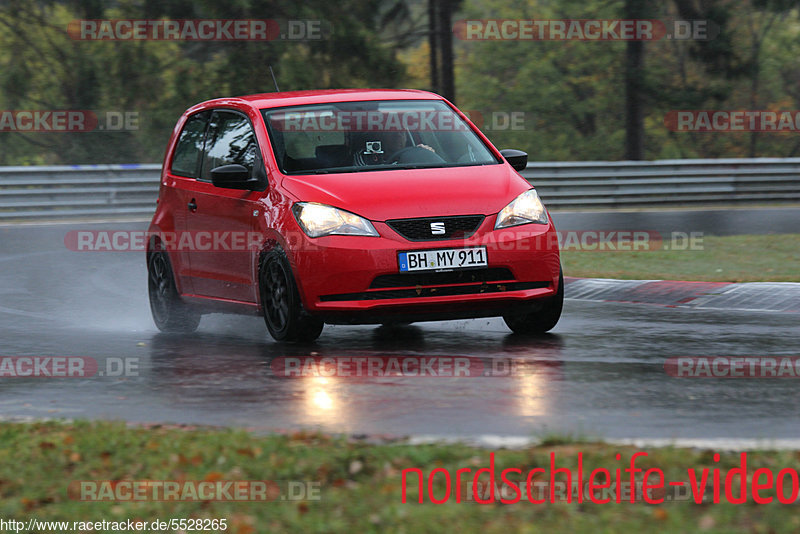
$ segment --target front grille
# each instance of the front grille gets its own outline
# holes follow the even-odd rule
[[[431,241],[467,238],[475,233],[486,216],[480,215],[429,217],[424,218],[387,220],[386,224],[409,241]],[[435,233],[432,229],[432,222],[439,228],[444,227],[444,233]]]
[[[409,273],[382,275],[376,277],[369,286],[370,289],[393,288],[457,284],[465,284],[486,282],[509,281],[515,279],[508,268],[486,268],[479,269],[445,272]]]
[[[488,283],[458,286],[432,287],[420,287],[412,289],[393,289],[321,296],[319,300],[323,302],[342,301],[375,300],[411,298],[498,293],[502,293],[510,291],[524,290],[550,287],[552,282],[543,281],[539,282],[524,282]]]

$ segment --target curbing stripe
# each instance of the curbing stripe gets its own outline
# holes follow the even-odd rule
[[[800,450],[800,439],[794,438],[770,438],[762,439],[740,438],[606,438],[600,436],[589,436],[576,438],[574,443],[603,443],[612,445],[633,446],[641,449],[648,448],[688,448],[738,452],[742,451],[771,450]],[[461,443],[482,448],[499,449],[522,449],[541,445],[542,439],[534,437],[499,435],[486,434],[472,437],[458,436],[421,435],[409,437],[407,442],[412,445]]]
[[[647,280],[587,279],[565,277],[565,299],[601,302],[620,302],[700,309],[796,313],[800,313],[800,283],[780,282],[760,282],[744,283]]]

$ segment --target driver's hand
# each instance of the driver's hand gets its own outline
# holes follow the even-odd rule
[[[426,149],[434,153],[435,153],[435,150],[431,147],[427,145],[423,144],[418,144],[417,147]]]

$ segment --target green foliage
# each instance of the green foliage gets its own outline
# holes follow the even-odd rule
[[[796,63],[800,42],[797,2],[733,2],[718,0],[700,3],[676,0],[646,7],[653,10],[647,17],[668,22],[675,19],[708,19],[721,30],[713,39],[704,41],[661,40],[646,42],[640,85],[645,108],[645,159],[736,157],[797,156],[800,152],[797,133],[746,133],[672,132],[665,124],[665,114],[674,110],[768,110],[788,111],[800,109],[800,71]],[[525,129],[486,132],[496,145],[527,150],[531,160],[619,160],[624,155],[626,94],[624,90],[625,42],[615,41],[457,41],[457,92],[461,109],[526,113]],[[509,2],[505,0],[467,0],[458,18],[467,20],[488,19],[616,19],[625,16],[623,1],[591,2],[533,0]]]
[[[427,42],[427,0],[310,0],[302,2],[283,0],[121,0],[113,3],[94,0],[7,0],[0,8],[0,110],[93,110],[104,124],[106,112],[137,112],[139,129],[115,132],[57,133],[0,132],[0,165],[158,162],[177,118],[191,104],[210,98],[273,91],[269,65],[274,67],[282,90],[358,87],[430,87]],[[728,133],[672,132],[665,124],[665,115],[674,110],[800,110],[800,19],[796,0],[703,1],[673,0],[657,4],[631,0],[462,0],[453,21],[464,19],[619,19],[632,9],[644,9],[649,17],[667,22],[676,19],[708,19],[720,32],[708,41],[659,40],[645,43],[639,84],[644,110],[645,159],[709,157],[799,156],[800,142],[796,133]],[[462,109],[482,113],[484,131],[497,146],[525,149],[533,160],[616,160],[625,157],[625,41],[463,41],[454,37],[457,103]],[[331,29],[327,39],[312,41],[77,41],[68,36],[68,23],[82,19],[162,19],[239,19],[320,20]],[[492,115],[525,115],[521,127],[491,127]]]
[[[255,0],[187,2],[183,0],[103,3],[90,0],[29,2],[13,0],[0,10],[0,110],[94,110],[104,124],[106,112],[138,112],[138,130],[120,132],[98,131],[75,133],[0,133],[0,164],[118,163],[159,161],[176,120],[188,106],[210,98],[274,91],[269,65],[275,70],[282,90],[358,87],[394,87],[402,84],[406,69],[395,57],[396,42],[384,42],[378,37],[387,25],[380,0],[359,0],[288,2],[281,0]],[[147,18],[319,20],[332,31],[327,39],[302,41],[283,40],[194,42],[188,41],[82,41],[72,39],[66,30],[70,21],[85,19],[143,19]],[[394,24],[401,23],[395,9]]]
[[[519,148],[528,151],[531,160],[592,160],[621,159],[623,152],[624,133],[622,129],[623,101],[621,92],[623,71],[620,59],[624,53],[624,42],[543,41],[463,41],[458,48],[457,85],[460,108],[480,110],[485,114],[493,111],[525,113],[524,129],[487,132],[494,143],[502,147]],[[618,10],[614,3],[595,3],[595,10],[574,2],[563,2],[557,5],[547,2],[514,3],[512,7],[502,0],[466,2],[463,19],[520,19],[613,18]]]

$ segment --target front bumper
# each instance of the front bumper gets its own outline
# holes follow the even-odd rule
[[[552,224],[529,224],[501,230],[493,230],[494,217],[486,217],[474,235],[465,239],[409,242],[383,223],[373,223],[382,237],[330,236],[313,239],[303,235],[289,252],[298,286],[306,311],[329,322],[346,323],[374,323],[392,321],[419,321],[503,315],[510,312],[536,309],[543,300],[554,295],[559,282],[560,262],[557,235]],[[486,246],[489,267],[472,270],[441,272],[399,273],[398,253],[402,251],[470,247]]]

